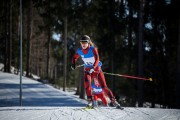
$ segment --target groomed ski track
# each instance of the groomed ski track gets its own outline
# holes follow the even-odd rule
[[[140,108],[125,108],[124,110],[120,110],[112,108],[102,108],[86,110],[83,110],[82,107],[4,107],[0,108],[0,120],[179,120],[180,118],[180,112],[179,110],[165,109],[158,109]]]
[[[99,108],[86,110],[82,109],[85,105],[86,101],[83,100],[73,95],[54,88],[52,86],[40,83],[40,82],[23,77],[23,84],[22,89],[23,87],[22,102],[23,106],[19,108],[19,76],[11,74],[0,72],[0,120],[180,120],[180,109],[169,109],[147,108],[139,108],[127,107],[123,110],[117,109],[110,107],[101,107]]]

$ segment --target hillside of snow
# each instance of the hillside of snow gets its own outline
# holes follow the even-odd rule
[[[140,108],[126,107],[122,110],[116,109],[112,107],[100,107],[95,109],[87,110],[82,109],[86,106],[86,101],[79,98],[78,97],[67,92],[64,92],[53,87],[49,85],[41,83],[40,82],[23,77],[22,82],[22,103],[23,107],[19,106],[19,80],[19,76],[11,74],[0,72],[0,120],[180,120],[180,109],[174,109]]]

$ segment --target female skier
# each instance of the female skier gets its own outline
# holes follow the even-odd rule
[[[98,80],[99,83],[105,93],[107,94],[111,101],[110,106],[120,107],[120,105],[116,100],[113,94],[109,88],[107,87],[104,75],[101,69],[102,64],[99,59],[99,56],[98,51],[96,47],[94,47],[94,45],[90,39],[90,37],[86,35],[84,35],[81,39],[80,41],[81,47],[77,49],[77,50],[72,59],[72,64],[71,68],[74,70],[76,68],[76,64],[75,64],[79,57],[81,57],[84,63],[84,84],[87,96],[88,101],[88,105],[86,106],[93,106],[92,91],[91,82],[92,76],[97,76]]]
[[[104,106],[108,106],[108,103],[103,90],[102,89],[96,77],[94,78],[93,79],[92,87],[93,101],[93,105],[94,107],[98,107],[98,99],[102,99],[101,100]]]

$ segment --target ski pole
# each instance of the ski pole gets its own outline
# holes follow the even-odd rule
[[[78,68],[84,66],[84,64],[80,64],[82,65],[77,65],[76,68]]]
[[[152,81],[152,78],[146,78],[134,76],[125,75],[119,74],[110,73],[106,72],[103,72],[104,74],[118,76],[128,78],[136,79],[143,80],[147,80]],[[78,68],[84,66],[84,64],[83,64],[76,66],[76,68]]]
[[[133,76],[126,75],[118,74],[111,73],[103,72],[104,74],[118,76],[127,78],[138,79],[143,80],[147,80],[152,81],[152,78],[146,78]]]

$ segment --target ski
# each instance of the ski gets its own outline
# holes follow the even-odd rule
[[[123,110],[124,108],[120,106],[117,106],[116,109],[118,109]]]
[[[85,106],[87,107],[81,109],[85,110],[94,109],[94,107],[92,106]]]
[[[98,107],[88,106],[85,107],[81,109],[85,110],[89,110],[98,108]],[[113,108],[117,109],[124,110],[124,108],[120,106],[118,106]],[[102,107],[100,107],[100,108],[104,108]],[[109,107],[104,107],[106,108],[107,108]],[[109,108],[111,108],[110,106]]]

